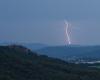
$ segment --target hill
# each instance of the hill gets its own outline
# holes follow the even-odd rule
[[[37,53],[33,52],[30,50],[22,46],[19,46],[14,45],[10,46],[0,46],[0,80],[99,80],[100,78],[100,70],[98,70],[100,69],[90,68],[85,65],[81,65],[81,64],[79,65],[68,63],[64,61],[57,59],[51,58],[44,55],[38,55]]]
[[[11,42],[1,42],[0,45],[3,46],[15,44],[21,45],[26,47],[34,51],[35,50],[41,49],[47,47],[48,47],[48,45],[39,43],[23,43]]]
[[[41,49],[37,50],[36,52],[40,53],[41,54],[47,55],[51,57],[57,58],[65,60],[70,59],[70,60],[73,59],[71,60],[79,59],[83,58],[81,59],[92,60],[100,60],[100,46],[54,46],[52,47],[48,47]]]
[[[48,45],[39,43],[23,43],[20,45],[22,45],[34,51],[35,50],[41,49],[47,47],[48,47]]]

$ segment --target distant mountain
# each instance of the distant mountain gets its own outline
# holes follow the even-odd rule
[[[36,54],[38,53],[33,52],[29,49],[26,48],[22,46],[12,45],[8,46],[0,46],[0,80],[100,80],[100,70],[95,68],[89,67],[87,65],[79,64],[78,65],[69,63],[66,62],[58,59],[47,57],[49,56],[41,55]]]
[[[48,47],[41,49],[37,50],[38,53],[50,56],[51,57],[59,58],[65,60],[67,59],[65,58],[78,58],[76,57],[81,58],[99,58],[100,60],[100,46],[80,46],[70,45],[72,46],[68,45],[70,46],[62,46]]]

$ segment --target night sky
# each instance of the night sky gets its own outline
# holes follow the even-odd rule
[[[65,30],[64,20],[66,20],[71,24],[70,29],[70,35],[72,43],[72,44],[87,45],[99,45],[100,43],[100,4],[100,0],[0,0],[0,42],[11,42],[30,43],[42,43],[52,45],[63,45],[67,44]]]

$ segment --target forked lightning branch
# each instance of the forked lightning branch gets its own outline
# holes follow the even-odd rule
[[[64,21],[66,28],[66,34],[68,43],[70,46],[71,43],[69,31],[69,24],[66,20]]]

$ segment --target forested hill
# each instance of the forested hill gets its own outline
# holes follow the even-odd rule
[[[0,46],[0,80],[100,80],[100,72],[99,68],[97,71],[97,69],[89,68],[84,65],[80,66],[82,65],[71,64],[61,60],[47,57],[48,56],[41,55],[37,55],[39,54],[35,53],[28,49],[22,46],[19,46],[13,45],[11,46]]]

